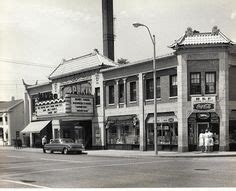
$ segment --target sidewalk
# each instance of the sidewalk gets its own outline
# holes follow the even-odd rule
[[[155,155],[154,151],[140,151],[122,150],[85,150],[87,151],[83,151],[83,153],[87,153],[87,155],[92,156],[99,156],[118,157],[136,158],[149,157],[163,157],[174,158],[179,157],[186,158],[205,157],[236,157],[236,152],[230,152],[232,151],[224,152],[219,152],[217,151],[209,153],[203,153],[199,151],[190,152],[186,152],[180,153],[181,152],[164,151],[160,151],[159,150],[158,155]],[[12,150],[22,152],[22,151],[27,152],[42,152],[42,148],[33,148],[25,147],[18,149],[15,148],[11,146],[6,146],[4,147],[0,146],[0,150]]]

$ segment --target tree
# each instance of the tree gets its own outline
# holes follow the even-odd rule
[[[119,58],[117,61],[118,63],[123,65],[124,64],[128,64],[129,63],[128,59],[123,58]]]

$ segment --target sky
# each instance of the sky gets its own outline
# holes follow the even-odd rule
[[[68,59],[90,53],[96,48],[101,53],[103,52],[102,25],[102,0],[0,0],[0,101],[8,101],[13,96],[17,99],[23,98],[24,90],[22,83],[23,78],[27,84],[34,84],[37,79],[39,84],[48,81],[48,77],[55,67],[64,59]],[[132,23],[139,22],[145,24],[150,28],[152,34],[155,34],[157,46],[156,49],[158,57],[174,51],[167,47],[184,34],[185,30],[190,27],[201,32],[210,32],[213,26],[217,25],[220,30],[228,37],[232,40],[236,42],[236,0],[113,0],[114,13],[115,49],[115,61],[119,58],[125,58],[131,62],[153,57],[153,46],[146,28],[133,28]]]

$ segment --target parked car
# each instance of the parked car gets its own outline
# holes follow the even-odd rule
[[[50,143],[44,145],[44,150],[46,151],[50,151],[52,154],[55,151],[62,152],[64,154],[68,154],[70,152],[82,153],[82,152],[84,149],[84,145],[82,144],[75,143],[72,139],[66,138],[62,138],[58,139],[54,139],[50,140]]]

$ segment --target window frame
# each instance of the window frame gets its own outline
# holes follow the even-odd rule
[[[137,100],[137,81],[131,81],[129,82],[130,88],[129,86],[130,94],[130,102],[136,102]],[[135,88],[134,89],[130,89],[133,87],[132,86],[131,84],[135,84]]]
[[[108,88],[108,104],[111,105],[115,104],[114,88],[114,85],[109,85]],[[111,93],[111,89],[109,88],[113,88],[112,92]]]
[[[205,94],[216,94],[216,72],[205,72]],[[208,92],[207,89],[207,74],[214,74],[214,92]]]
[[[145,87],[146,85],[145,92],[145,99],[148,100],[152,100],[154,97],[154,83],[153,78],[149,78],[145,80]],[[161,97],[161,90],[160,77],[156,77],[156,99],[160,99]],[[148,89],[152,91],[148,91],[150,92],[148,94],[147,82],[150,81],[151,85],[149,88],[151,89]],[[159,84],[158,82],[159,79]]]
[[[178,94],[178,87],[177,74],[173,74],[175,75],[170,75],[170,97],[176,97]],[[173,85],[173,77],[177,78],[176,79],[176,85]]]
[[[118,86],[119,89],[118,94],[118,102],[120,103],[124,103],[124,97],[125,97],[124,92],[125,94],[124,87],[125,89],[124,84],[125,83],[119,83]],[[121,96],[122,94],[123,96],[123,97]]]
[[[101,100],[100,91],[100,87],[96,87],[95,90],[95,105],[97,106],[101,104]]]
[[[190,75],[190,95],[198,95],[202,94],[201,81],[201,72],[191,72]],[[192,83],[192,75],[194,75],[195,74],[199,74],[199,83]],[[200,92],[193,92],[193,89],[192,87],[199,87],[200,91]],[[192,85],[194,84],[198,84],[198,86],[195,85],[195,86]],[[195,88],[194,90],[195,91]]]

